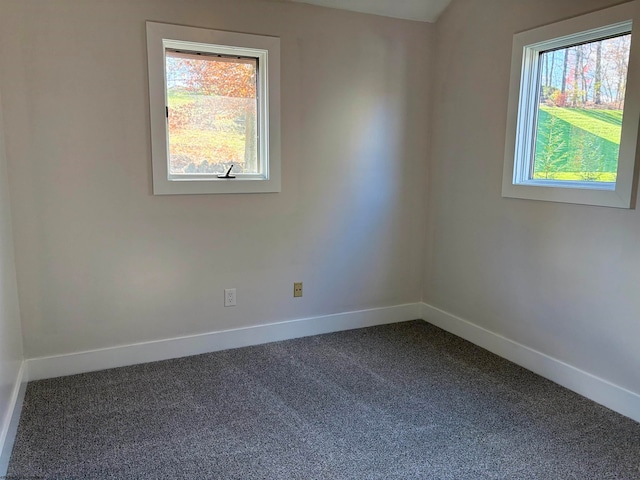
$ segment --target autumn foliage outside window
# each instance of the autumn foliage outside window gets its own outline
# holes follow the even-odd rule
[[[256,174],[261,172],[257,143],[258,122],[257,83],[258,60],[254,58],[234,57],[209,54],[166,50],[166,80],[168,111],[169,169],[170,175],[224,174],[233,164],[233,174]]]

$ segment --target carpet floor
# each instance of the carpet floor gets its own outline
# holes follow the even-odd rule
[[[10,478],[49,479],[543,479],[640,479],[640,425],[532,373],[422,321],[404,323],[343,332],[29,383],[8,474]]]

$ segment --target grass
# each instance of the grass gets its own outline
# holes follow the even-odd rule
[[[617,174],[613,172],[590,172],[586,175],[582,172],[568,172],[556,172],[549,176],[549,179],[561,181],[587,181],[589,178],[596,179],[591,181],[606,182],[616,182]],[[543,173],[535,173],[533,177],[536,179],[547,179]]]
[[[183,92],[173,89],[168,91],[168,106],[171,108],[175,108],[181,106],[190,104],[195,102],[194,96]]]
[[[541,106],[542,111],[554,116],[577,128],[593,134],[612,143],[619,144],[620,140],[622,120],[622,111],[618,111],[613,115],[604,110],[597,110],[570,108],[564,108]],[[619,122],[613,120],[619,118]]]
[[[616,178],[622,120],[622,110],[597,110],[593,109],[549,107],[541,105],[539,111],[534,172],[534,178],[545,178],[557,180],[578,181],[614,182]]]
[[[190,128],[183,129],[173,129],[169,131],[170,141],[170,153],[172,173],[188,172],[184,169],[200,165],[206,162],[212,165],[219,164],[225,166],[233,163],[237,167],[243,168],[244,164],[245,140],[245,135],[236,132]]]
[[[233,163],[236,167],[235,172],[244,170],[246,141],[246,134],[243,126],[237,124],[234,117],[226,111],[216,110],[216,106],[221,105],[203,102],[203,97],[175,89],[170,89],[168,93],[168,104],[171,114],[169,125],[170,147],[170,161],[172,173],[191,173],[195,170],[200,173],[220,173]]]

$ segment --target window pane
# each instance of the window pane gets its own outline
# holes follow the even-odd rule
[[[171,175],[191,174],[221,174],[233,165],[232,173],[260,173],[257,144],[257,60],[252,58],[230,58],[204,54],[184,53],[166,50],[167,93],[169,112],[168,125],[169,147],[169,171]]]
[[[566,181],[616,182],[631,35],[624,35],[547,52],[540,54],[540,93],[537,118],[535,153],[532,178]]]

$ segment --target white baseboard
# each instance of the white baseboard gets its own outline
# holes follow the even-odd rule
[[[563,362],[531,348],[476,325],[466,320],[422,302],[421,307],[421,318],[430,323],[538,374],[615,411],[640,422],[640,395]]]
[[[26,363],[23,361],[19,370],[10,401],[7,419],[0,432],[0,479],[6,476],[10,458],[18,427],[19,420],[27,384],[28,378]]]
[[[37,380],[187,356],[320,334],[412,320],[420,318],[513,362],[622,414],[640,422],[640,395],[630,391],[526,346],[478,326],[468,321],[424,303],[409,304],[322,316],[161,340],[47,357],[27,359],[20,373],[22,385],[26,382],[27,371],[29,380]],[[19,413],[20,391],[15,391],[14,410]]]
[[[150,362],[193,355],[326,333],[419,319],[420,315],[420,302],[389,307],[349,312],[248,327],[127,345],[46,357],[27,359],[30,380],[37,380]]]

